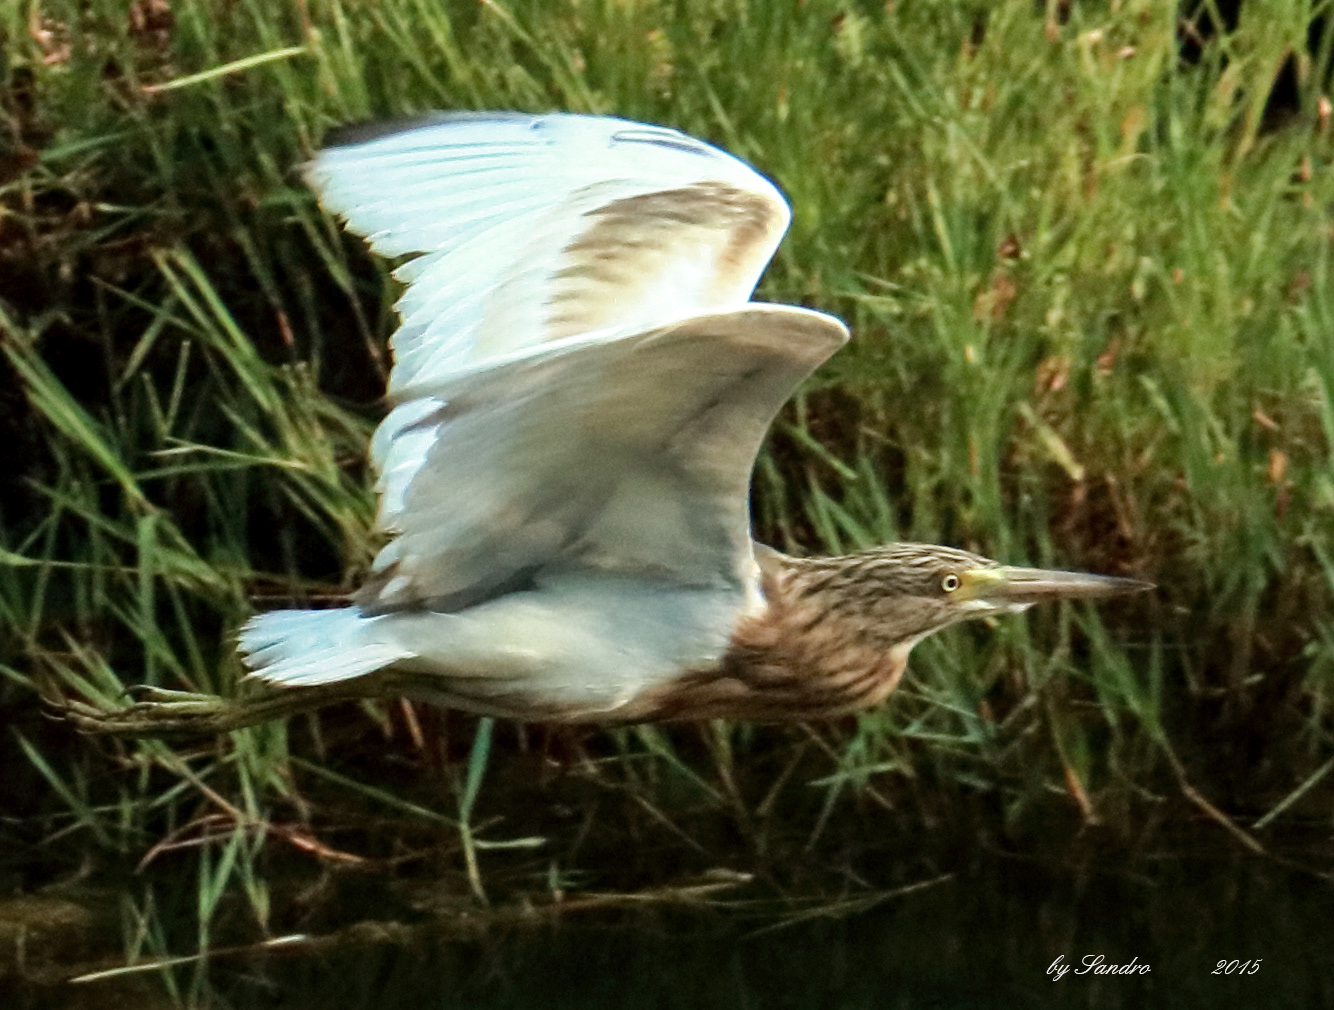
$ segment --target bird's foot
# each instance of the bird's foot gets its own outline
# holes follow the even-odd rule
[[[131,705],[117,709],[76,699],[61,697],[44,699],[51,714],[68,722],[82,733],[95,735],[150,736],[186,734],[207,735],[222,732],[258,721],[242,719],[245,703],[231,701],[215,695],[167,690],[149,686],[137,686],[126,692],[135,700]]]
[[[340,685],[262,691],[250,697],[226,698],[211,694],[170,690],[144,684],[125,689],[134,703],[120,708],[49,692],[43,698],[49,712],[86,734],[125,736],[214,735],[271,721],[279,720],[332,703],[362,696],[357,690]]]

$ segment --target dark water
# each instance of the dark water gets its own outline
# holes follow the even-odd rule
[[[1132,1007],[1334,1007],[1334,889],[1294,872],[1180,863],[1151,876],[1074,876],[1042,867],[996,863],[859,915],[763,931],[764,923],[725,917],[663,917],[658,923],[618,928],[572,924],[500,943],[417,951],[379,950],[342,963],[285,965],[268,976],[282,989],[349,1007],[412,1007],[420,1004],[489,1007],[592,1007],[626,1005],[653,1007]],[[1148,964],[1150,971],[1136,975],[1048,974],[1058,955],[1077,970],[1084,955],[1100,955],[1111,962]],[[1260,959],[1254,974],[1212,975],[1220,961]]]
[[[488,927],[469,940],[443,939],[426,927],[390,940],[372,936],[313,954],[234,955],[217,958],[190,1002],[198,1005],[389,1010],[443,1007],[501,1008],[699,1007],[972,1008],[1015,1007],[1334,1008],[1334,885],[1319,876],[1253,857],[1148,860],[1126,871],[1080,870],[990,855],[963,873],[852,915],[792,922],[746,902],[743,886],[729,909],[662,907],[569,915],[554,923]],[[29,989],[2,1003],[7,1007],[172,1006],[156,980],[141,978]],[[1109,963],[1149,966],[1143,974],[1076,974],[1084,957],[1100,955]],[[1245,973],[1215,974],[1220,963],[1250,961]],[[1072,969],[1058,980],[1050,969],[1057,957]]]

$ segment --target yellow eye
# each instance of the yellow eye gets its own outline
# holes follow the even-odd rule
[[[961,583],[959,576],[953,573],[948,573],[941,579],[941,587],[944,592],[951,593],[955,591],[960,587]]]

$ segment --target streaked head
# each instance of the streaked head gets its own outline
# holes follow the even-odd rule
[[[1151,589],[1153,584],[1133,579],[1065,571],[1009,566],[967,551],[926,544],[896,543],[843,557],[802,561],[804,594],[828,596],[828,605],[855,619],[864,634],[886,648],[901,648],[946,627],[965,620],[1023,611],[1037,602],[1064,599],[1099,599]]]

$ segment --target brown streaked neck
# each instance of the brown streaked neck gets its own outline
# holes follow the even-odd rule
[[[687,672],[667,686],[632,704],[655,721],[723,718],[775,722],[838,717],[880,703],[897,687],[916,639],[895,640],[873,621],[868,622],[854,580],[837,578],[847,568],[843,558],[798,559],[756,545],[763,595],[767,605],[762,613],[739,620],[726,653],[716,669]]]

